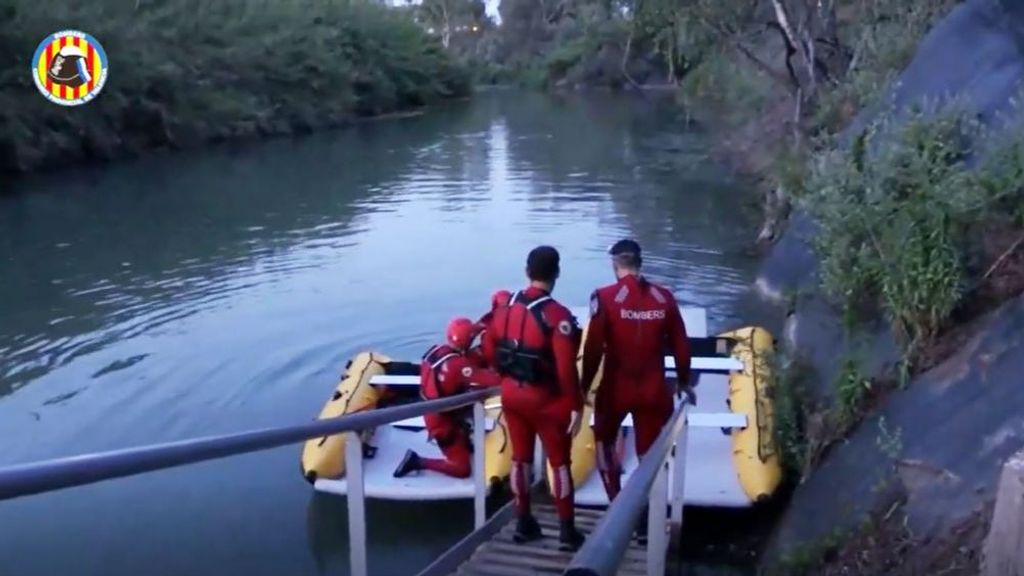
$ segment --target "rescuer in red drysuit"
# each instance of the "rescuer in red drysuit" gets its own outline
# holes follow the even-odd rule
[[[501,380],[495,372],[484,367],[481,357],[468,350],[478,331],[478,326],[467,318],[454,318],[447,327],[447,343],[433,346],[424,354],[420,370],[420,394],[425,401],[458,394],[467,391],[471,385],[498,386]],[[436,441],[446,458],[425,458],[410,449],[394,472],[394,477],[402,477],[414,471],[429,470],[458,478],[467,478],[471,472],[471,446],[470,437],[465,425],[464,415],[458,412],[427,414],[424,418],[429,436]]]
[[[508,306],[513,294],[510,291],[502,289],[493,293],[491,297],[491,309],[481,317],[477,324],[478,329],[480,332],[480,340],[482,344],[486,337],[486,329],[492,318],[495,311],[500,307]]]
[[[507,306],[513,294],[507,290],[498,290],[491,295],[491,306],[490,310],[480,317],[476,325],[480,340],[480,344],[470,349],[468,354],[477,360],[480,365],[484,367],[490,368],[483,356],[482,351],[482,345],[485,338],[487,326],[493,316],[494,312],[498,307]]]
[[[614,500],[621,488],[621,467],[615,448],[621,424],[627,414],[632,414],[637,455],[643,458],[674,410],[672,393],[666,383],[663,354],[668,344],[675,359],[678,378],[677,393],[685,393],[691,405],[696,403],[696,397],[689,383],[691,354],[686,329],[674,296],[667,288],[648,281],[638,273],[642,262],[640,245],[632,240],[620,240],[609,249],[617,282],[593,291],[590,302],[590,322],[584,347],[581,383],[585,392],[589,390],[604,355],[603,381],[596,392],[593,427],[597,444],[597,463],[609,500]],[[646,540],[646,515],[642,515],[637,531],[639,540]]]
[[[574,488],[570,471],[572,438],[578,432],[582,410],[582,398],[576,365],[579,327],[568,309],[553,299],[550,294],[559,275],[559,254],[552,246],[540,246],[531,251],[527,260],[526,273],[530,281],[528,288],[515,293],[507,306],[496,308],[482,343],[485,360],[502,376],[502,405],[512,445],[513,465],[511,480],[518,516],[513,540],[521,543],[541,538],[541,530],[531,511],[529,479],[535,444],[535,437],[539,435],[553,471],[552,493],[560,522],[560,550],[570,551],[578,549],[584,537],[576,530],[574,512]]]

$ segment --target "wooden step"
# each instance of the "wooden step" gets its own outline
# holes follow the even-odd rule
[[[516,524],[514,519],[503,526],[486,542],[479,546],[454,574],[460,576],[556,576],[564,573],[576,552],[559,550],[559,523],[556,511],[553,505],[543,500],[533,505],[533,513],[541,528],[542,537],[532,542],[520,544],[514,542],[513,536]],[[646,548],[632,541],[624,554],[618,574],[622,576],[646,576]],[[596,527],[605,512],[601,509],[576,508],[576,528],[586,535]]]

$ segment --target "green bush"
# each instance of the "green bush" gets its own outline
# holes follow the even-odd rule
[[[803,380],[806,376],[807,367],[798,362],[793,362],[784,367],[780,357],[776,355],[770,361],[772,366],[770,373],[774,375],[770,389],[774,418],[774,441],[779,451],[780,461],[788,478],[800,478],[805,470],[808,457],[808,442],[805,419],[810,410],[807,401],[808,395],[803,388]]]
[[[816,247],[821,257],[823,288],[846,307],[856,309],[868,303],[882,307],[911,355],[940,332],[973,282],[967,265],[990,218],[1012,205],[1019,209],[1024,178],[1024,151],[1020,134],[982,150],[985,161],[972,170],[966,161],[978,151],[973,146],[988,139],[982,129],[954,107],[931,116],[917,111],[899,127],[887,120],[872,125],[846,150],[828,150],[813,159],[809,181],[798,201],[821,225]]]
[[[772,81],[761,72],[746,64],[738,61],[722,52],[713,52],[706,55],[703,61],[685,76],[682,85],[682,95],[687,99],[715,106],[722,119],[731,125],[737,125],[754,119],[763,112],[773,88]]]
[[[82,155],[88,149],[119,150],[256,133],[275,133],[335,125],[355,116],[387,113],[469,93],[469,76],[411,18],[409,12],[359,0],[296,0],[290,3],[265,0],[140,0],[133,2],[70,3],[56,0],[0,0],[0,12],[7,16],[0,31],[0,150],[9,151],[0,163],[29,169],[51,158]],[[54,105],[38,95],[25,63],[43,37],[69,27],[91,33],[106,48],[111,73],[102,93],[88,105],[68,110]]]

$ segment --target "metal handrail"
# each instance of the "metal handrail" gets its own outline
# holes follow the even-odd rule
[[[664,555],[664,550],[659,550],[665,542],[665,536],[650,529],[656,526],[663,531],[665,525],[666,489],[666,461],[677,441],[685,446],[685,438],[679,439],[680,431],[686,423],[686,404],[685,399],[674,412],[651,447],[577,553],[564,573],[565,576],[611,576],[616,574],[645,505],[650,498],[649,516],[649,551]],[[675,474],[680,476],[685,472],[677,467]],[[655,503],[661,504],[659,510]]]
[[[498,394],[499,389],[495,387],[468,392],[445,398],[345,415],[298,425],[263,429],[218,436],[214,436],[63,458],[12,466],[0,469],[0,501],[28,495],[36,494],[205,461],[278,447],[313,438],[363,430],[426,414],[449,411],[480,402]]]

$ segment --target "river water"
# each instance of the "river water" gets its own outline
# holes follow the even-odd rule
[[[299,139],[230,146],[23,178],[0,201],[0,465],[310,420],[319,412],[346,360],[366,348],[413,360],[438,338],[450,316],[481,314],[493,289],[521,286],[525,252],[538,243],[552,243],[563,253],[563,275],[554,295],[570,305],[585,305],[591,289],[612,279],[604,250],[620,236],[634,236],[645,246],[647,275],[671,286],[684,304],[707,307],[712,330],[757,322],[757,306],[747,298],[755,261],[748,249],[758,215],[744,186],[709,158],[706,138],[685,123],[671,103],[609,95],[554,97],[497,92],[406,119],[370,122],[351,129]],[[347,532],[344,500],[314,495],[298,473],[300,445],[0,503],[0,574],[17,576],[69,574],[155,576],[347,574]],[[394,576],[413,573],[471,528],[470,503],[418,505],[369,503],[370,572]]]

